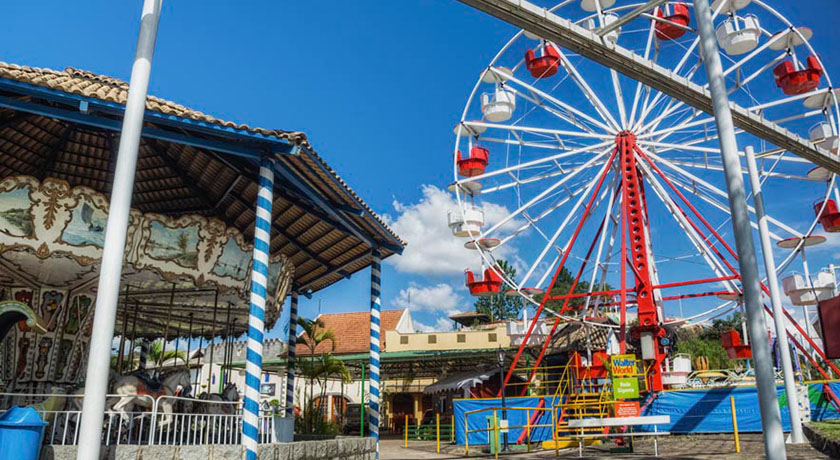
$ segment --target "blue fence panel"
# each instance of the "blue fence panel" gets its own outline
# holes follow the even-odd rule
[[[453,404],[455,417],[456,444],[461,445],[465,444],[465,413],[476,410],[502,407],[501,399],[480,399],[468,400],[455,400]],[[541,399],[545,399],[546,407],[552,407],[552,398],[524,397],[506,398],[506,407],[531,408],[538,407]],[[469,414],[469,430],[492,428],[492,422],[488,425],[488,418],[494,414],[490,410],[477,413]],[[526,410],[507,410],[507,418],[510,426],[526,426]],[[531,428],[531,440],[534,442],[552,439],[551,427]],[[485,444],[489,443],[488,431],[470,433],[469,441],[471,445]],[[539,419],[535,420],[535,425],[552,425],[551,410],[541,411]],[[526,429],[523,428],[509,429],[508,437],[509,443],[514,444]],[[502,418],[502,410],[497,410],[498,417]]]

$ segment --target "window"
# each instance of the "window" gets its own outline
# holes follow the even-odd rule
[[[428,343],[431,344],[436,344],[437,342],[436,338],[437,339],[436,335],[429,335],[428,338]]]
[[[400,344],[408,344],[409,342],[409,337],[407,336],[400,336]]]
[[[496,342],[497,340],[497,334],[495,333],[489,333],[488,336],[488,341],[491,342]]]
[[[457,334],[457,342],[460,343],[465,343],[466,339],[466,335],[464,334]]]

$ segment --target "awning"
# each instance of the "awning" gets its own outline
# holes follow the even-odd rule
[[[426,387],[424,391],[425,394],[431,394],[444,392],[455,391],[471,388],[488,380],[499,372],[498,368],[476,371],[463,372],[454,374]]]

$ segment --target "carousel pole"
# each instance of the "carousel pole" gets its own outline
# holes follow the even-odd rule
[[[190,368],[190,362],[191,342],[192,338],[193,320],[193,315],[192,311],[189,315],[188,331],[187,338],[186,366],[189,371]]]
[[[230,351],[230,346],[231,336],[233,332],[231,320],[231,303],[228,301],[227,312],[227,319],[226,326],[227,324],[226,334],[224,338],[225,342],[222,365],[220,369],[220,376],[219,393],[221,393],[227,378],[227,370],[226,368]]]
[[[150,347],[150,341],[144,337],[141,341],[138,362],[138,372],[145,373],[147,368],[147,363]]]
[[[294,417],[294,399],[295,371],[297,328],[297,314],[299,298],[299,294],[293,285],[290,305],[289,328],[289,334],[287,344],[287,368],[286,391],[286,396],[285,417]]]
[[[129,354],[129,360],[130,368],[133,369],[134,365],[133,360],[135,352],[137,336],[136,331],[138,311],[139,309],[137,304],[135,302],[135,308],[132,323],[132,337],[130,349]]]
[[[791,427],[791,441],[795,444],[805,443],[805,439],[803,433],[799,410],[798,400],[785,321],[772,246],[770,238],[762,191],[753,146],[749,145],[744,148],[755,208],[755,212],[758,223],[759,234],[773,313],[777,341],[779,345],[779,352],[784,381],[785,392],[787,397]]]
[[[369,361],[370,365],[369,382],[369,403],[370,407],[369,430],[376,443],[376,458],[379,459],[379,429],[380,379],[380,319],[381,301],[380,297],[381,275],[381,256],[378,248],[373,248],[371,254],[371,276],[370,289],[371,297],[370,320],[370,338]]]
[[[159,369],[163,361],[164,356],[166,351],[166,344],[168,339],[169,327],[173,310],[174,304],[174,299],[176,286],[173,282],[170,296],[169,307],[167,314],[164,330],[162,342],[162,346],[160,354],[156,362],[156,366],[155,373],[159,375]]]
[[[202,367],[201,358],[203,354],[201,350],[203,344],[204,336],[204,327],[202,324],[199,334],[199,340],[197,349],[199,353],[197,359],[197,370],[194,382],[195,390],[197,392],[200,384],[201,371]],[[198,392],[193,396],[198,396]]]
[[[213,309],[212,324],[210,333],[210,337],[211,337],[208,341],[208,345],[210,352],[209,361],[207,361],[209,371],[207,378],[207,390],[209,394],[211,391],[211,382],[213,371],[213,363],[215,344],[213,343],[215,336],[217,315],[218,301],[218,287],[215,292],[214,305]]]
[[[260,379],[262,372],[262,361],[265,312],[270,245],[274,178],[274,159],[265,156],[261,162],[259,176],[259,187],[257,197],[252,271],[249,321],[247,347],[246,380],[242,421],[242,441],[246,454],[246,460],[257,460],[258,456]]]
[[[118,375],[121,373],[123,366],[123,361],[125,344],[125,340],[127,332],[128,326],[128,310],[127,305],[124,301],[123,305],[124,311],[123,317],[122,332],[120,338],[118,354],[117,361],[117,367],[116,371]]]
[[[721,156],[728,195],[745,304],[753,354],[765,453],[767,460],[786,460],[786,453],[776,390],[775,380],[763,311],[762,294],[756,254],[747,206],[746,196],[734,126],[711,14],[709,0],[694,0],[702,53],[712,101],[712,105],[720,146]]]
[[[104,245],[99,277],[94,320],[90,341],[83,406],[78,442],[77,460],[97,460],[100,456],[102,429],[108,385],[111,343],[113,339],[117,305],[131,202],[152,61],[161,9],[162,0],[144,0],[141,22],[122,126],[110,201]]]

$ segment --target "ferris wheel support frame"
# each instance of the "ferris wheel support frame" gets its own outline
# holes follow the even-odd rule
[[[731,219],[742,280],[743,296],[755,369],[756,382],[764,443],[765,456],[769,460],[783,460],[787,458],[775,384],[775,378],[769,344],[766,339],[767,329],[761,307],[763,306],[761,285],[746,198],[744,181],[742,176],[734,123],[710,10],[709,0],[693,0],[701,40],[700,47],[708,80],[720,146],[720,150],[731,210]]]
[[[619,72],[656,90],[710,115],[714,115],[712,98],[709,90],[625,48],[611,43],[596,33],[525,0],[457,0],[482,11],[578,54]],[[834,173],[840,173],[840,158],[811,143],[774,122],[733,103],[730,107],[734,126],[804,158]]]

